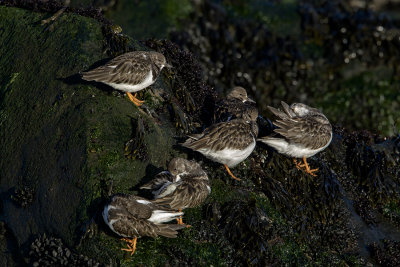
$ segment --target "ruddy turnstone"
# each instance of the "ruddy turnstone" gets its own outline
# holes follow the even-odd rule
[[[143,189],[151,189],[155,198],[154,203],[168,207],[172,209],[181,211],[182,209],[189,208],[193,208],[198,206],[205,201],[211,190],[209,185],[208,176],[198,163],[181,158],[174,158],[169,162],[168,170],[160,173],[150,182],[140,187]],[[181,216],[177,224],[183,224]]]
[[[217,103],[214,114],[214,122],[222,122],[241,117],[242,114],[248,109],[252,109],[256,108],[255,103],[252,99],[248,98],[246,90],[242,87],[235,87],[227,94],[226,98]]]
[[[206,129],[200,134],[191,135],[182,145],[183,146],[202,153],[204,156],[216,162],[223,164],[230,175],[235,179],[240,181],[240,179],[234,176],[231,172],[229,168],[236,166],[250,155],[254,149],[256,144],[256,138],[258,134],[258,127],[256,121],[258,114],[258,109],[249,109],[238,118],[225,122],[217,123],[212,125]]]
[[[273,123],[280,128],[274,129],[275,135],[263,137],[258,140],[274,148],[280,153],[297,158],[303,158],[304,164],[297,163],[296,159],[294,160],[297,168],[305,167],[306,172],[314,176],[317,176],[313,173],[319,169],[311,169],[307,163],[306,158],[310,157],[323,150],[329,145],[332,139],[332,127],[327,118],[322,112],[317,109],[313,108],[301,103],[295,103],[290,106],[282,101],[281,104],[284,111],[281,111],[275,108],[268,106],[268,109],[279,118]]]
[[[89,71],[82,73],[82,79],[90,81],[102,82],[118,90],[126,92],[129,98],[135,105],[139,106],[145,101],[138,100],[135,93],[153,84],[164,67],[170,67],[165,58],[161,53],[155,52],[135,51],[133,52],[125,53],[111,60],[106,64]],[[135,92],[134,96],[130,93]]]
[[[170,238],[175,238],[177,235],[177,231],[186,227],[185,225],[171,224],[162,224],[164,223],[178,218],[183,215],[183,212],[178,212],[159,206],[144,198],[132,195],[117,194],[112,197],[109,203],[105,206],[102,214],[105,222],[113,232],[123,237],[123,240],[127,242],[128,249],[122,249],[122,250],[131,252],[131,256],[135,252],[136,246],[137,238],[143,236],[148,236],[152,237],[163,236]]]

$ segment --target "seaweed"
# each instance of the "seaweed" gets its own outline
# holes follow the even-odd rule
[[[144,136],[148,130],[148,127],[140,116],[139,116],[136,122],[132,119],[131,120],[132,127],[133,131],[132,138],[125,144],[124,155],[130,159],[138,159],[142,161],[148,160],[148,156],[147,149],[146,145],[144,141]]]

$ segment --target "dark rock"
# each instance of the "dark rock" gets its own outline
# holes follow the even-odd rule
[[[11,199],[13,200],[19,205],[24,208],[31,204],[34,198],[35,190],[32,188],[28,186],[21,186],[23,187],[18,187],[14,189],[14,192],[12,196],[11,194]]]
[[[38,237],[31,243],[30,248],[28,255],[27,263],[33,266],[105,266],[92,259],[77,253],[71,253],[64,245],[61,240],[53,237],[48,237],[45,235]]]
[[[376,243],[374,243],[369,246],[369,250],[370,250],[373,258],[376,262],[377,263],[382,266],[399,266],[400,264],[400,242],[391,240],[382,240],[383,242],[383,247],[381,247]]]

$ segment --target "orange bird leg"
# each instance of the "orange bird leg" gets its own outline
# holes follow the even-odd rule
[[[302,162],[297,162],[297,160],[295,159],[293,160],[296,166],[296,168],[300,170],[300,169],[306,165],[302,164],[300,163]]]
[[[177,220],[177,224],[184,224],[183,221],[182,216],[179,216],[179,219],[175,219]],[[179,209],[179,212],[182,212],[182,209]]]
[[[183,223],[183,221],[182,216],[179,216],[179,219],[175,219],[177,220],[177,224],[181,225],[185,225],[185,223]],[[190,228],[191,226],[192,225],[187,225],[186,223],[186,228]],[[182,212],[182,209],[179,209],[179,212]]]
[[[319,170],[317,169],[319,168],[314,169],[310,169],[309,165],[308,165],[305,157],[303,157],[304,165],[306,168],[306,172],[313,176],[315,176],[317,175],[313,173]]]
[[[315,169],[310,169],[310,168],[307,162],[305,157],[303,157],[303,160],[304,164],[301,164],[301,162],[297,162],[296,158],[295,160],[294,158],[294,162],[298,170],[303,169],[301,168],[305,167],[305,172],[313,176],[316,176],[316,174],[314,174],[318,169],[319,168]]]
[[[224,165],[225,167],[230,176],[235,179],[239,181],[241,181],[241,180],[233,175],[229,168],[225,163]]]
[[[130,94],[132,93],[127,92],[127,95],[130,100],[137,106],[140,106],[145,102],[136,98],[137,93],[135,93],[135,95]]]
[[[128,248],[126,249],[122,249],[120,250],[131,252],[131,256],[133,255],[136,249],[137,237],[136,237],[132,239],[126,238],[121,239],[128,243],[127,244]]]

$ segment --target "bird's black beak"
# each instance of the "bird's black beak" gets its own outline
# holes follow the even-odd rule
[[[253,103],[257,103],[255,101],[250,98],[247,97],[245,101],[246,102]]]

